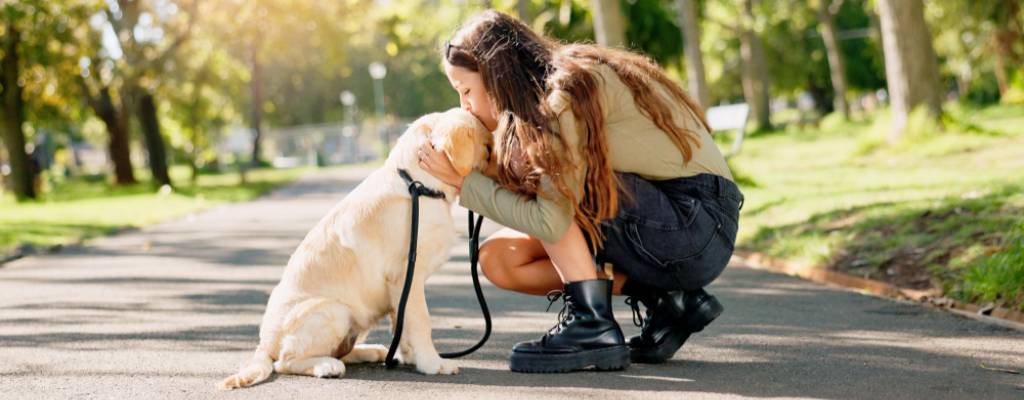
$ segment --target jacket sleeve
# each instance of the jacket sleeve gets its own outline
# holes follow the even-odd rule
[[[527,234],[547,243],[557,242],[567,231],[574,219],[574,209],[566,198],[558,192],[549,176],[542,176],[539,183],[541,191],[548,194],[547,198],[540,196],[530,196],[511,191],[503,187],[499,183],[477,171],[473,171],[465,178],[460,193],[459,204],[505,226]],[[554,110],[558,111],[558,129],[572,153],[572,160],[576,164],[575,173],[566,179],[566,183],[575,195],[577,202],[581,199],[583,191],[582,185],[585,168],[579,150],[579,138],[575,117],[567,103],[567,95],[563,92],[554,92],[549,100]]]

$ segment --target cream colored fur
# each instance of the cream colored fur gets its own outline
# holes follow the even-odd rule
[[[406,310],[405,326],[400,345],[399,360],[405,364],[414,364],[417,371],[426,374],[456,374],[459,368],[453,361],[440,358],[432,342],[430,321],[424,294],[424,281],[447,260],[456,236],[450,210],[456,188],[444,184],[418,167],[417,150],[427,139],[444,151],[460,173],[467,174],[471,169],[484,166],[490,136],[476,118],[464,110],[453,109],[446,112],[427,115],[414,122],[398,140],[383,166],[371,174],[340,202],[309,232],[288,261],[281,280],[271,293],[260,327],[260,339],[253,358],[235,374],[217,384],[222,390],[246,387],[268,379],[273,372],[321,377],[339,377],[345,375],[345,363],[382,362],[387,352],[386,346],[362,344],[369,332],[384,315],[390,316],[393,333],[396,312],[406,273],[412,199],[405,183],[397,173],[397,168],[405,168],[413,178],[446,194],[445,200],[420,197],[420,216],[416,267]]]

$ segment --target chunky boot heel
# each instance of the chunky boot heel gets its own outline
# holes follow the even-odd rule
[[[687,326],[691,333],[699,332],[716,319],[725,309],[718,300],[713,296],[705,293],[705,295],[700,297],[700,303],[694,306],[694,313],[687,312]],[[692,307],[688,303],[686,307]]]
[[[518,343],[514,346],[509,364],[511,371],[533,373],[550,373],[567,372],[592,368],[599,370],[619,370],[629,367],[631,352],[615,319],[610,305],[611,293],[611,281],[602,279],[568,282],[562,292],[554,292],[548,296],[552,303],[560,298],[564,299],[564,306],[559,315],[559,323],[540,339]]]
[[[627,368],[631,362],[631,357],[629,348],[625,345],[622,345],[610,350],[594,361],[595,370],[608,371],[621,370]]]
[[[626,302],[634,308],[634,323],[641,327],[641,334],[630,338],[628,343],[631,351],[631,361],[638,363],[661,363],[671,358],[693,333],[701,331],[724,312],[722,304],[713,296],[701,290],[682,292],[684,291],[664,292],[655,294],[635,292]],[[646,306],[646,318],[640,310],[640,305]]]

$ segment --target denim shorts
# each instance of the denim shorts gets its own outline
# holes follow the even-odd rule
[[[603,246],[595,256],[599,264],[606,262],[611,263],[615,270],[646,285],[665,290],[694,290],[706,286],[719,276],[730,260],[736,240],[739,212],[744,198],[736,184],[720,175],[707,174],[664,180],[647,180],[630,173],[616,173],[619,180],[620,200],[618,217],[601,222],[604,239]]]

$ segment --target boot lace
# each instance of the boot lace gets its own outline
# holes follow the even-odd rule
[[[548,291],[547,296],[549,303],[545,311],[548,312],[553,304],[561,298],[563,301],[563,305],[558,315],[558,323],[549,330],[546,337],[561,332],[573,319],[573,315],[574,305],[570,296],[566,294],[561,290],[557,290]]]
[[[645,330],[647,326],[651,321],[654,311],[655,306],[658,300],[651,298],[645,300],[638,296],[626,296],[625,303],[630,306],[633,314],[633,321],[634,325]]]
[[[643,311],[641,309],[641,302],[638,298],[631,296],[627,296],[624,302],[631,307],[632,312],[633,316],[633,322],[635,326],[642,328],[646,322]]]

